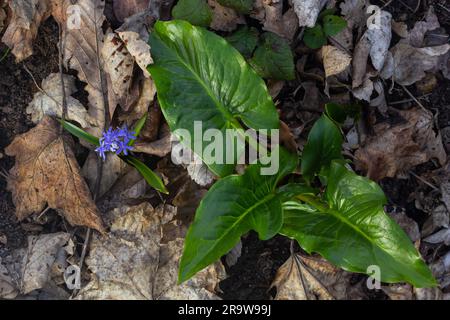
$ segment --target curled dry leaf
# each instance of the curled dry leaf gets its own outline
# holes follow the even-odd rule
[[[36,38],[39,26],[43,22],[50,16],[51,4],[49,0],[12,0],[8,2],[12,12],[11,21],[3,36],[2,41],[4,43],[11,49],[12,54],[14,54],[17,62],[22,61],[32,55],[33,51],[33,40]]]
[[[383,68],[390,45],[392,37],[391,24],[392,16],[388,11],[381,10],[380,17],[380,23],[376,26],[378,27],[370,28],[366,31],[367,38],[370,44],[370,55],[372,63],[376,70],[380,71]]]
[[[161,157],[163,157],[170,153],[172,148],[171,139],[171,135],[170,130],[167,125],[164,125],[162,129],[161,138],[158,140],[151,142],[137,141],[134,145],[134,152],[140,152]]]
[[[22,294],[27,294],[34,290],[43,288],[49,282],[53,265],[57,259],[58,251],[70,240],[70,234],[62,232],[59,233],[47,234],[36,236],[28,236],[28,247],[25,249],[19,249],[13,254],[15,263],[13,267],[18,280],[18,288]]]
[[[351,62],[351,56],[345,52],[333,46],[328,45],[323,47],[321,52],[322,54],[323,61],[326,77],[339,74],[340,73],[347,69]]]
[[[223,276],[223,266],[217,263],[204,270],[189,281],[181,285],[177,285],[177,277],[178,261],[181,255],[183,239],[176,239],[165,244],[161,244],[163,226],[171,221],[176,213],[173,207],[161,205],[154,210],[147,202],[136,206],[123,206],[110,212],[112,218],[111,233],[104,237],[94,236],[89,255],[86,260],[87,265],[93,273],[93,279],[80,292],[77,299],[155,299],[217,299],[213,291],[217,284]]]
[[[62,117],[63,93],[61,79],[61,75],[57,73],[52,73],[47,78],[42,81],[42,88],[43,92],[36,92],[32,101],[27,107],[26,112],[31,115],[31,118],[34,123],[40,122],[45,115]],[[63,74],[66,99],[67,112],[66,119],[75,121],[81,125],[81,127],[86,128],[90,126],[91,120],[85,107],[76,99],[71,96],[77,89],[75,83],[75,77]]]
[[[279,268],[272,284],[277,290],[276,300],[323,300],[346,299],[346,281],[345,272],[341,271],[322,259],[303,256],[299,254],[294,254]]]
[[[96,206],[92,199],[88,188],[80,173],[80,169],[73,152],[69,146],[71,140],[69,136],[59,134],[59,126],[57,122],[46,115],[37,126],[29,131],[16,137],[6,149],[6,155],[16,157],[16,164],[10,171],[7,189],[12,192],[12,196],[16,209],[16,215],[21,220],[36,212],[41,212],[46,205],[56,210],[60,210],[70,224],[90,227],[99,231],[103,231],[102,223]]]
[[[154,63],[150,53],[150,47],[148,43],[149,37],[149,28],[155,22],[156,18],[153,12],[149,10],[145,11],[137,14],[126,19],[124,24],[118,29],[116,31],[119,36],[122,40],[128,51],[142,70],[146,77],[150,77],[147,68],[148,65]]]
[[[219,31],[227,31],[227,32],[235,30],[239,24],[245,24],[245,20],[244,17],[233,9],[222,6],[215,0],[208,0],[209,5],[213,11],[213,15],[212,20],[210,27],[214,30]]]
[[[121,22],[125,21],[125,19],[133,15],[143,11],[149,7],[151,0],[113,0],[113,7],[114,13],[117,19]]]
[[[355,163],[358,168],[366,172],[368,177],[376,181],[386,177],[394,177],[399,173],[403,173],[415,166],[419,164],[424,163],[433,158],[438,159],[441,164],[444,165],[447,157],[443,146],[440,134],[436,135],[433,129],[433,116],[427,111],[420,109],[414,109],[405,111],[399,111],[401,116],[407,122],[391,126],[386,123],[381,123],[374,126],[374,135],[368,138],[368,142],[355,153]]]

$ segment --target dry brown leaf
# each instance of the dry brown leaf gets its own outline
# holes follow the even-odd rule
[[[181,285],[177,285],[177,277],[178,263],[183,246],[183,239],[176,239],[165,244],[161,243],[163,226],[171,221],[176,213],[173,207],[161,205],[157,209],[153,209],[147,202],[133,207],[125,206],[116,209],[110,213],[112,222],[110,234],[105,237],[95,236],[92,241],[90,253],[86,260],[87,265],[93,273],[93,278],[89,284],[81,290],[78,299],[198,299],[218,299],[213,291],[224,274],[223,267],[219,262],[198,273],[195,277]]]
[[[439,21],[434,11],[433,6],[430,6],[424,21],[419,21],[415,24],[413,29],[407,34],[406,40],[409,44],[415,47],[423,47],[425,35],[428,31],[434,30],[440,27]]]
[[[222,6],[215,0],[208,0],[209,5],[213,11],[213,15],[212,20],[210,26],[213,30],[220,31],[225,31],[229,32],[235,30],[239,24],[245,24],[245,20],[243,16],[239,14],[233,9]]]
[[[437,158],[443,166],[446,161],[446,155],[440,134],[436,135],[433,129],[433,115],[421,109],[414,109],[405,111],[399,111],[401,115],[407,122],[391,126],[386,123],[381,123],[374,126],[374,135],[368,139],[365,145],[355,152],[356,159],[355,163],[358,168],[366,172],[368,177],[377,181],[385,177],[395,177],[397,174],[406,172],[413,167],[419,164],[424,163],[433,158]]]
[[[260,21],[263,25],[263,30],[275,33],[282,37],[292,40],[299,27],[298,19],[296,14],[292,8],[284,12],[283,7],[283,1],[279,0],[256,0],[254,4],[252,12],[250,14],[251,17]]]
[[[16,287],[15,283],[8,270],[2,263],[2,259],[0,256],[0,299],[14,299],[19,293],[19,292]]]
[[[146,77],[150,77],[147,68],[148,65],[154,63],[150,53],[150,47],[148,43],[149,37],[149,33],[148,31],[151,25],[155,22],[156,18],[152,11],[148,10],[141,13],[139,13],[126,19],[124,24],[118,29],[116,31],[119,36],[125,45],[128,51],[142,70]]]
[[[134,145],[134,152],[139,152],[157,156],[159,157],[163,157],[170,153],[172,148],[171,141],[171,135],[170,130],[167,125],[162,126],[161,139],[151,142],[137,141]]]
[[[31,118],[34,123],[38,123],[45,115],[62,117],[63,93],[61,79],[61,75],[58,73],[52,73],[47,78],[42,81],[42,88],[43,92],[37,92],[34,96],[33,101],[27,106],[26,113],[31,114]],[[75,77],[63,74],[65,88],[67,112],[66,119],[74,121],[80,124],[81,127],[85,128],[89,127],[92,121],[85,108],[79,101],[71,96],[77,89],[75,83]]]
[[[405,86],[413,84],[426,76],[426,72],[439,69],[440,62],[440,58],[450,51],[450,45],[448,44],[432,47],[416,48],[406,43],[400,42],[390,50],[393,57],[393,62],[390,68],[385,66],[382,76],[385,79],[393,77],[394,81]]]
[[[346,283],[345,272],[338,269],[322,259],[303,256],[299,254],[294,254],[279,268],[272,284],[277,290],[276,300],[325,300],[342,299],[346,298]]]
[[[8,188],[12,193],[13,201],[16,207],[16,215],[21,220],[36,212],[41,212],[46,205],[56,210],[60,210],[70,224],[90,227],[99,231],[103,231],[102,222],[95,204],[92,199],[88,188],[80,173],[80,169],[73,152],[69,147],[70,137],[59,135],[59,126],[57,122],[46,115],[36,127],[25,133],[15,137],[13,141],[6,149],[7,155],[16,157],[16,164],[10,171],[10,176],[8,180]]]
[[[117,102],[123,106],[127,106],[131,97],[129,96],[133,73],[134,63],[134,59],[128,51],[125,45],[116,33],[110,32],[105,37],[103,45],[101,49],[101,55],[104,62],[104,70],[109,74],[111,81],[111,86],[115,95],[116,95]]]
[[[341,13],[345,18],[348,23],[349,27],[353,29],[354,28],[362,29],[366,25],[367,17],[366,12],[367,8],[370,4],[368,0],[346,0],[340,4]]]
[[[22,61],[32,55],[33,51],[33,41],[37,35],[39,25],[49,17],[51,12],[51,5],[50,0],[12,0],[8,2],[12,12],[11,21],[3,36],[2,41],[4,43],[9,47],[16,58],[17,63],[18,62]]]
[[[326,77],[339,74],[348,68],[352,60],[350,55],[343,51],[333,46],[328,45],[323,47],[321,52],[322,54],[323,61]]]
[[[0,2],[0,32],[2,32],[4,27],[5,27],[7,15],[5,9],[4,7],[3,9],[3,5],[5,5],[1,0]]]
[[[114,13],[116,17],[120,22],[124,22],[126,18],[130,17],[133,15],[145,10],[149,7],[151,0],[113,0],[113,7]]]

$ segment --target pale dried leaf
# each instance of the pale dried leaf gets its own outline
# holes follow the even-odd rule
[[[314,27],[320,12],[325,5],[329,0],[292,0],[292,3],[294,10],[298,17],[300,27]]]
[[[449,244],[450,246],[450,229],[446,228],[443,229],[425,238],[423,241],[426,242],[433,244],[441,244],[443,243],[448,246]]]
[[[346,298],[346,288],[348,285],[345,272],[341,271],[322,259],[294,254],[279,268],[272,284],[277,290],[276,300],[325,300],[342,299]]]
[[[33,52],[33,42],[37,35],[39,25],[49,17],[51,12],[51,4],[49,0],[10,0],[9,4],[12,14],[11,21],[2,38],[2,42],[12,49],[11,51],[16,58],[16,62],[19,62],[31,56]]]
[[[350,28],[361,28],[366,25],[366,12],[367,8],[370,3],[366,0],[345,0],[340,6],[341,12],[347,21]]]
[[[350,55],[343,51],[333,46],[328,45],[323,47],[321,52],[322,54],[323,61],[326,77],[339,74],[348,68],[350,64],[352,59]]]
[[[20,293],[17,289],[14,281],[10,275],[8,270],[2,263],[2,259],[0,256],[0,299],[13,299]]]
[[[34,123],[38,123],[45,115],[62,117],[63,101],[63,93],[61,79],[61,75],[58,73],[52,73],[47,78],[42,81],[42,88],[43,92],[37,92],[34,96],[33,100],[27,107],[26,112],[31,115],[31,119]],[[65,119],[77,122],[83,128],[89,127],[92,121],[85,107],[76,99],[71,96],[77,89],[75,83],[75,77],[63,74],[66,98],[67,114]]]
[[[116,31],[122,40],[131,56],[133,56],[136,62],[143,72],[146,77],[150,77],[150,74],[148,73],[147,66],[153,63],[150,51],[150,47],[148,43],[149,37],[149,28],[152,26],[156,19],[152,13],[148,11],[144,11],[126,19],[124,24],[118,29]]]
[[[405,43],[400,42],[390,50],[392,51],[393,61],[392,69],[387,72],[384,69],[382,76],[386,79],[393,76],[395,81],[400,84],[405,86],[413,84],[426,76],[426,72],[438,69],[440,58],[450,51],[450,45],[448,44],[433,47],[417,48]]]
[[[213,30],[220,31],[227,31],[227,32],[235,30],[239,24],[245,24],[245,20],[243,16],[237,13],[234,9],[225,7],[220,5],[216,0],[208,0],[209,5],[213,11],[213,15],[212,20],[210,26]]]
[[[383,68],[390,45],[392,37],[391,24],[392,16],[388,11],[381,10],[380,17],[380,23],[375,27],[369,28],[366,32],[367,38],[370,44],[370,55],[372,63],[376,70],[380,71]]]
[[[424,21],[419,21],[415,24],[413,29],[409,32],[406,38],[407,43],[408,43],[414,47],[423,47],[424,38],[426,33],[430,31],[434,30],[440,27],[439,21],[434,11],[433,6],[430,6]]]
[[[8,188],[12,193],[12,198],[16,208],[16,215],[21,220],[36,212],[41,212],[47,205],[52,208],[61,211],[70,224],[85,226],[101,231],[103,230],[102,223],[96,206],[92,199],[88,188],[80,173],[80,169],[73,152],[70,148],[70,137],[59,135],[59,126],[57,122],[46,115],[37,126],[29,131],[16,137],[6,149],[7,155],[16,157],[16,164],[10,171],[10,177],[8,181]]]
[[[358,168],[366,172],[368,177],[374,180],[379,180],[385,177],[395,177],[398,173],[402,173],[419,164],[424,163],[433,158],[437,158],[443,165],[446,161],[446,155],[440,135],[436,135],[433,129],[433,115],[421,109],[411,109],[413,110],[400,111],[400,114],[407,122],[391,126],[386,123],[381,123],[374,126],[374,135],[368,138],[366,144],[355,153],[355,162]]]
[[[79,292],[78,299],[172,299],[184,299],[217,298],[212,292],[223,275],[222,271],[218,274],[215,267],[211,266],[190,280],[182,285],[177,285],[177,271],[183,245],[182,239],[178,239],[165,244],[161,244],[163,226],[173,219],[177,211],[163,205],[154,210],[147,202],[133,207],[125,206],[115,209],[110,214],[112,218],[111,233],[104,237],[95,236],[92,242],[90,252],[86,262],[94,277],[92,281]]]
[[[132,79],[134,63],[134,59],[128,51],[127,48],[117,34],[110,32],[105,37],[101,52],[102,58],[104,62],[104,70],[110,76],[112,88],[118,102],[124,106],[128,105],[129,96]]]

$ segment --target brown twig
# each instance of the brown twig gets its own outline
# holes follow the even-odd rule
[[[63,121],[66,119],[67,111],[67,101],[65,88],[65,84],[63,70],[63,64],[64,46],[64,42],[63,38],[64,34],[61,24],[59,24],[59,68],[60,78],[62,89],[62,113],[61,118]],[[60,129],[61,135],[63,131],[64,130],[62,125],[61,124]]]
[[[434,190],[440,192],[440,189],[435,186],[426,180],[412,172],[413,171],[409,171],[409,175],[410,174],[423,183],[430,187]]]
[[[407,86],[402,85],[401,86],[403,89],[417,104],[418,105],[425,111],[428,111],[418,99],[405,87]]]

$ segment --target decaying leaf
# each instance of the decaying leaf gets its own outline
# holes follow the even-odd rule
[[[292,2],[294,10],[298,17],[300,27],[314,27],[320,12],[325,5],[329,0],[293,0]]]
[[[434,7],[430,6],[424,21],[419,21],[415,24],[413,29],[409,31],[406,37],[408,43],[415,47],[423,47],[425,35],[428,31],[434,30],[440,27],[439,21],[434,11]]]
[[[33,101],[27,106],[26,113],[31,114],[31,118],[34,123],[40,122],[45,115],[62,117],[63,95],[61,80],[61,75],[57,73],[52,73],[47,78],[42,81],[42,86],[43,92],[37,92],[34,96]],[[75,77],[63,74],[66,98],[67,112],[66,119],[74,121],[80,124],[84,128],[89,127],[92,121],[85,107],[76,99],[71,96],[77,89],[75,83]]]
[[[151,0],[113,0],[113,7],[114,13],[117,19],[121,22],[125,21],[125,19],[144,10],[148,8]]]
[[[321,258],[309,257],[303,256],[299,254],[294,254],[279,268],[272,284],[277,290],[276,300],[321,300],[346,299],[346,280],[344,272],[336,268]]]
[[[192,180],[201,186],[208,186],[214,181],[215,177],[213,173],[209,170],[207,166],[198,155],[191,151],[191,149],[178,141],[176,137],[172,135],[172,147],[171,154],[172,160],[175,164],[182,165],[187,168],[188,173]]]
[[[22,294],[26,294],[34,290],[42,288],[47,284],[50,278],[52,267],[56,260],[58,251],[69,241],[70,234],[62,232],[59,233],[47,234],[36,236],[28,236],[28,247],[23,250],[16,251],[15,261],[18,262],[16,269],[19,281],[19,289]]]
[[[110,32],[105,37],[101,51],[101,55],[104,62],[104,69],[109,75],[111,79],[111,85],[118,102],[119,103],[124,106],[128,105],[129,95],[129,90],[130,90],[134,64],[134,59],[128,51],[127,48],[117,34]]]
[[[288,9],[287,11],[283,10],[283,1],[279,0],[256,0],[254,3],[253,10],[250,14],[251,17],[260,21],[263,26],[263,30],[272,32],[282,37],[292,40],[299,26],[298,20],[297,16],[292,8]]]
[[[29,131],[16,137],[6,149],[7,155],[16,157],[16,165],[11,169],[7,187],[12,193],[13,201],[16,207],[16,215],[21,220],[36,212],[41,212],[47,204],[51,208],[61,211],[71,225],[77,225],[86,226],[103,232],[102,222],[95,204],[92,199],[88,188],[80,173],[80,169],[73,152],[69,147],[70,143],[69,137],[59,135],[59,126],[57,122],[46,115],[37,126]]]
[[[161,157],[163,157],[170,153],[172,148],[171,140],[171,136],[170,129],[165,124],[161,131],[161,138],[155,141],[149,143],[138,140],[134,145],[134,152],[140,152]]]
[[[236,29],[239,24],[245,24],[245,20],[244,17],[233,9],[222,6],[215,0],[208,0],[208,5],[212,8],[213,12],[212,22],[210,26],[213,30],[222,31],[232,31]]]
[[[424,163],[433,158],[437,158],[443,166],[446,161],[446,153],[443,146],[440,134],[436,135],[433,129],[433,115],[421,109],[414,109],[405,111],[399,111],[401,116],[407,122],[391,126],[386,123],[382,123],[375,125],[374,129],[375,135],[369,138],[366,144],[355,153],[355,163],[358,168],[366,172],[368,177],[377,181],[385,177],[395,177],[398,173],[402,173],[419,164]]]
[[[350,28],[361,28],[366,25],[367,18],[366,11],[369,4],[368,0],[346,0],[340,4],[341,13],[342,13]]]
[[[118,29],[116,31],[119,36],[122,40],[128,51],[134,58],[139,67],[143,70],[145,76],[148,77],[150,76],[147,70],[147,65],[154,63],[150,53],[150,47],[148,43],[149,35],[148,31],[150,27],[155,21],[155,17],[152,11],[147,10],[141,13],[139,13],[126,19],[124,24]]]
[[[219,263],[208,268],[189,281],[181,285],[177,285],[177,279],[178,261],[181,255],[183,240],[178,238],[165,244],[161,243],[163,226],[173,219],[176,212],[167,206],[162,205],[154,210],[147,202],[133,207],[124,206],[111,211],[111,233],[105,237],[95,236],[92,241],[90,254],[85,261],[93,274],[93,280],[81,290],[78,299],[184,299],[217,299],[214,293],[214,288],[223,276],[223,266]]]
[[[0,299],[13,299],[20,293],[17,289],[14,281],[10,275],[8,270],[2,263],[2,259],[0,256]]]
[[[400,42],[390,50],[393,57],[393,63],[391,67],[386,70],[384,70],[382,75],[385,79],[392,77],[398,83],[405,86],[413,84],[426,76],[426,72],[438,69],[440,58],[450,51],[450,45],[448,44],[432,47],[416,48],[406,43]]]
[[[11,52],[15,55],[17,63],[23,60],[32,55],[33,51],[32,44],[37,35],[39,25],[50,16],[51,4],[48,0],[12,0],[8,2],[12,12],[11,21],[3,36],[2,42],[12,49]]]
[[[0,2],[0,32],[2,32],[6,22],[5,23],[7,16],[5,10],[3,7],[3,2]],[[0,295],[1,297],[1,293]]]
[[[322,47],[322,55],[323,61],[326,77],[339,74],[340,73],[347,69],[351,62],[351,56],[345,52],[333,46],[327,46]]]

